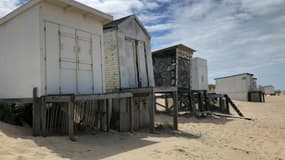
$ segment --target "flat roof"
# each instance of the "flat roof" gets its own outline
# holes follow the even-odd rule
[[[160,53],[164,51],[175,49],[177,48],[188,51],[189,52],[195,52],[197,51],[183,44],[178,44],[176,45],[165,48],[160,49],[152,52],[152,54],[155,54]]]
[[[246,75],[254,76],[254,74],[248,73],[240,73],[242,74],[238,74],[227,76],[215,78],[215,80],[220,79],[228,78],[237,76]],[[255,79],[256,79],[256,78],[255,77]]]
[[[0,19],[0,25],[9,21],[20,14],[33,7],[41,2],[51,2],[55,4],[64,4],[70,7],[74,7],[75,8],[83,11],[91,15],[94,15],[100,18],[106,23],[107,23],[113,20],[113,17],[110,15],[100,11],[94,8],[88,6],[79,2],[72,0],[29,0],[28,2],[14,10],[5,16]]]

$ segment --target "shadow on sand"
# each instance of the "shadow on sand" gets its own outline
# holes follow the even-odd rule
[[[88,160],[101,159],[114,156],[120,154],[141,148],[159,143],[158,141],[149,140],[149,137],[165,138],[170,137],[181,137],[193,139],[201,137],[196,136],[186,132],[180,131],[163,130],[157,131],[153,134],[145,132],[128,133],[124,133],[113,131],[106,133],[99,132],[93,135],[84,135],[76,136],[77,141],[75,142],[70,141],[67,136],[49,137],[35,137],[31,136],[32,132],[32,129],[11,125],[0,121],[0,132],[4,133],[7,137],[15,138],[18,140],[30,140],[35,143],[39,147],[44,147],[50,150],[54,153],[63,158],[67,158],[73,160]]]

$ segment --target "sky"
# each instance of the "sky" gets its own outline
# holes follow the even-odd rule
[[[152,50],[158,49],[172,45],[182,43],[196,50],[194,57],[201,57],[208,60],[209,83],[215,83],[213,78],[248,72],[252,73],[256,76],[258,85],[274,85],[276,89],[280,89],[285,90],[285,0],[77,0],[77,1],[112,15],[116,19],[132,14],[136,14],[151,34],[152,38]],[[0,0],[0,17],[5,15],[26,2],[28,0]]]

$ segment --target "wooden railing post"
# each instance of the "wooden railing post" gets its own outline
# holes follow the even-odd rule
[[[173,108],[173,128],[176,130],[178,130],[178,103],[179,105],[178,98],[178,94],[176,90],[174,93],[173,91],[173,103],[174,101]]]
[[[41,118],[41,135],[45,137],[46,135],[47,137],[47,122],[46,124],[47,120],[46,112],[47,110],[47,106],[46,104],[45,97],[41,97],[41,114],[40,112]]]
[[[154,93],[152,90],[150,94],[149,92],[149,96],[148,105],[150,108],[149,107],[150,113],[150,132],[153,133],[154,133],[155,129],[155,112],[156,104],[155,100]]]
[[[134,102],[133,97],[130,97],[129,100],[129,108],[130,116],[129,114],[130,118],[130,127],[129,131],[132,133],[134,130]]]
[[[107,132],[111,131],[110,130],[110,121],[112,109],[112,99],[110,98],[108,99],[107,112],[106,110],[107,114],[106,119],[107,119],[106,124],[107,122],[106,126],[107,124]]]
[[[74,136],[74,117],[73,119],[74,115],[74,96],[71,96],[70,101],[68,103],[68,127],[69,137],[71,141],[76,141],[75,137]]]
[[[40,125],[41,119],[40,116],[41,118],[40,114],[41,116],[40,111],[40,107],[38,95],[38,88],[36,87],[34,88],[33,89],[33,135],[35,136],[39,136],[40,134]]]

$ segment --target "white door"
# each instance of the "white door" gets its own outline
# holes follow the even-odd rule
[[[139,77],[139,81],[141,86],[139,87],[147,87],[149,86],[148,81],[147,60],[145,49],[145,45],[143,41],[137,41],[137,47],[138,67]]]
[[[77,89],[77,66],[76,61],[77,63],[77,58],[76,53],[78,49],[76,46],[76,39],[75,30],[64,26],[60,26],[60,39],[61,43],[60,58],[60,62],[59,60],[60,66],[59,70],[60,72],[60,93],[67,94],[76,93]]]
[[[123,57],[122,61],[123,63],[121,65],[125,66],[124,72],[121,77],[122,84],[122,88],[137,88],[138,84],[137,69],[136,62],[135,45],[135,41],[127,39],[125,41],[125,54]]]
[[[89,33],[81,31],[78,31],[77,33],[79,50],[78,51],[78,89],[80,94],[84,94],[93,93],[93,88],[94,90],[93,83],[93,68],[92,45],[91,41],[92,37],[93,36]]]
[[[46,71],[45,75],[46,89],[46,94],[83,94],[102,93],[103,91],[102,59],[101,44],[101,37],[93,33],[74,28],[68,27],[58,24],[50,22],[45,22],[45,67]]]
[[[46,42],[45,51],[45,79],[46,85],[45,83],[46,94],[58,94],[59,92],[59,88],[60,84],[59,79],[59,49],[59,25],[51,23],[45,23],[45,44]]]

